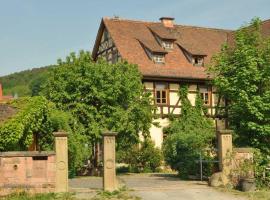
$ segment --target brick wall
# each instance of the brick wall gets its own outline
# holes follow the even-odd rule
[[[0,153],[0,196],[20,190],[23,190],[32,193],[51,192],[55,192],[55,152],[38,152],[34,151],[32,152],[4,152]]]

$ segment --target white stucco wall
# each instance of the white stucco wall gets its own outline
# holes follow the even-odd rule
[[[163,128],[169,125],[169,120],[166,118],[162,119],[160,118],[153,121],[155,122],[159,122],[160,127],[155,127],[157,126],[152,125],[150,129],[150,133],[151,139],[155,142],[155,146],[160,148],[162,147],[163,139]]]

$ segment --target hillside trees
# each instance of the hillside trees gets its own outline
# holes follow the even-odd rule
[[[38,68],[34,68],[30,70],[27,70],[0,77],[0,82],[3,86],[3,90],[4,94],[9,95],[13,95],[17,94],[19,98],[20,97],[30,96],[34,93],[33,97],[37,94],[39,87],[39,83],[41,83],[46,80],[45,76],[46,77],[51,69],[55,67],[56,66],[52,65]]]
[[[235,141],[237,145],[255,147],[260,149],[264,152],[270,152],[270,67],[270,38],[263,38],[260,29],[261,20],[255,19],[247,27],[243,27],[234,34],[235,42],[232,46],[225,45],[222,50],[214,59],[210,70],[215,74],[214,84],[221,96],[229,100],[228,111],[228,117],[231,127],[235,130],[236,134]]]
[[[113,130],[118,132],[117,140],[118,148],[125,148],[139,141],[139,131],[147,135],[152,121],[152,107],[150,104],[149,94],[145,93],[143,87],[141,80],[141,76],[136,66],[123,62],[115,64],[109,64],[104,61],[93,62],[89,52],[81,51],[79,55],[72,53],[63,61],[59,60],[59,66],[54,69],[43,89],[42,93],[49,100],[55,103],[58,109],[68,111],[82,124],[85,129],[85,135],[94,143],[100,139],[102,131],[106,129]]]

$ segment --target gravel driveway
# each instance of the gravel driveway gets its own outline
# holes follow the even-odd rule
[[[218,191],[213,188],[207,186],[206,182],[194,181],[184,181],[180,179],[174,175],[162,174],[132,174],[130,175],[124,175],[118,176],[118,179],[121,184],[125,184],[128,188],[134,190],[130,192],[144,200],[246,200],[245,198],[229,193],[225,193]],[[95,194],[95,190],[102,188],[102,179],[99,177],[84,177],[80,178],[71,179],[69,183],[70,191],[72,192],[76,192],[84,197],[88,196],[89,198]]]

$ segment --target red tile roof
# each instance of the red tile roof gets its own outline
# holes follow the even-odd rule
[[[93,51],[93,58],[96,59],[96,54],[103,29],[106,27],[112,38],[122,58],[130,63],[138,64],[139,69],[144,77],[162,77],[171,78],[194,79],[208,79],[209,77],[204,67],[193,66],[193,64],[189,62],[184,53],[184,50],[193,55],[205,55],[204,62],[206,66],[209,63],[212,56],[220,51],[222,44],[226,43],[233,31],[220,29],[198,27],[192,26],[176,25],[172,28],[164,27],[161,22],[150,22],[127,20],[117,18],[103,18],[101,24]],[[158,43],[154,35],[155,34],[161,38],[171,40],[175,40],[173,51],[168,51],[165,55],[165,64],[158,64],[149,59],[145,51],[143,46],[154,52],[163,52],[164,50]],[[270,35],[269,23],[268,22],[264,32]]]
[[[15,114],[16,114],[16,109],[6,104],[0,103],[0,124],[11,117]]]

